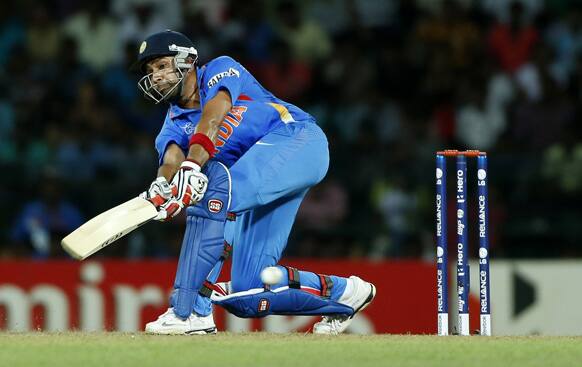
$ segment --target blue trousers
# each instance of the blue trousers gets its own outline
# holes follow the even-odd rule
[[[276,265],[280,260],[301,202],[310,188],[322,180],[327,172],[329,164],[328,144],[324,133],[314,122],[287,124],[269,133],[247,151],[230,169],[232,184],[232,198],[230,211],[237,214],[236,221],[226,221],[224,239],[233,246],[231,278],[232,291],[237,292],[262,287],[260,272],[266,267]],[[316,289],[321,289],[319,278],[316,274],[306,271],[300,271],[301,284]],[[346,278],[331,276],[334,284],[330,299],[337,301],[345,289]],[[198,297],[194,311],[202,315],[207,315],[210,311],[208,298]],[[273,287],[289,285],[285,278],[280,284]]]

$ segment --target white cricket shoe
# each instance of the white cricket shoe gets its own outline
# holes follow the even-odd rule
[[[352,276],[349,278],[352,282],[352,289],[349,293],[345,291],[338,301],[353,308],[354,312],[351,316],[337,315],[333,315],[323,316],[321,321],[315,324],[313,328],[313,333],[316,334],[337,335],[345,331],[346,329],[351,323],[355,315],[367,307],[373,300],[376,294],[376,287],[371,283],[367,282],[356,276]]]
[[[166,312],[159,316],[157,320],[146,324],[145,332],[150,334],[167,335],[196,335],[215,334],[217,329],[213,320],[213,315],[211,314],[207,316],[200,316],[194,313],[192,313],[185,321],[175,315],[173,308],[169,308]]]

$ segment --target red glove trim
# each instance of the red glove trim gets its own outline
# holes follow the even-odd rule
[[[149,199],[150,202],[157,208],[161,206],[161,205],[165,203],[166,199],[165,199],[160,195],[156,195],[156,196]]]
[[[200,133],[195,133],[190,139],[189,143],[189,147],[190,147],[195,144],[198,144],[202,146],[205,151],[209,154],[210,158],[214,157],[215,151],[215,145],[211,140],[209,137],[204,134]]]
[[[165,221],[168,221],[176,215],[176,212],[180,210],[180,207],[178,203],[174,202],[170,204],[165,208],[167,215]]]
[[[182,202],[185,207],[190,205],[191,204],[192,190],[190,186],[188,186],[185,191],[184,195],[182,199]]]

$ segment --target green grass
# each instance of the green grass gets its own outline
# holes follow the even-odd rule
[[[294,367],[323,366],[417,366],[421,367],[434,366],[485,366],[490,367],[505,366],[582,366],[582,337],[450,337],[391,335],[322,337],[312,335],[255,333],[241,334],[223,333],[213,336],[151,336],[140,333],[79,333],[0,333],[0,366],[74,366],[79,367],[102,366],[208,366],[215,367],[245,366]]]

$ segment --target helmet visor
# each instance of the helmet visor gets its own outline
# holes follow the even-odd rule
[[[184,73],[180,68],[176,67],[176,56],[172,60],[172,70],[168,69],[163,71],[159,70],[149,73],[142,77],[138,82],[139,89],[143,92],[145,97],[155,102],[156,104],[170,99],[175,96],[176,93],[180,92],[178,87],[182,84],[184,77]]]

